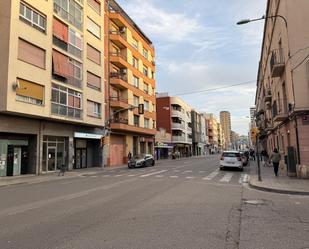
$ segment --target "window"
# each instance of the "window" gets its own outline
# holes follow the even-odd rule
[[[100,16],[101,14],[101,4],[99,0],[87,0],[89,6],[91,6],[95,12],[97,12]]]
[[[88,72],[87,73],[87,86],[96,90],[101,90],[101,77],[98,76],[92,73]]]
[[[145,118],[144,121],[144,128],[149,128],[149,119]]]
[[[69,22],[70,24],[74,25],[77,29],[82,30],[83,26],[83,12],[82,7],[73,0],[54,0],[54,13],[58,15],[62,18]]]
[[[22,2],[20,2],[20,8],[19,12],[20,20],[21,20],[33,27],[44,33],[46,32],[46,17],[41,14],[27,5]]]
[[[138,49],[138,42],[134,37],[132,41],[132,45],[137,51]]]
[[[82,64],[79,62],[55,50],[53,50],[53,78],[54,78],[65,83],[81,88],[83,76],[82,73]]]
[[[101,55],[100,51],[91,46],[92,45],[87,44],[87,58],[92,61],[99,65],[101,65]]]
[[[134,106],[138,106],[139,104],[139,97],[135,96],[134,94],[133,96],[133,104]]]
[[[92,117],[101,118],[101,104],[93,101],[87,100],[87,115]]]
[[[79,58],[82,58],[82,52],[83,48],[82,43],[83,45],[83,40],[80,34],[72,29],[70,27],[69,30],[69,35],[68,40],[69,44],[68,48],[68,52],[73,55]]]
[[[139,88],[139,78],[138,78],[134,76],[133,77],[133,85],[137,88]]]
[[[149,92],[149,85],[145,83],[144,84],[144,92],[148,94]]]
[[[156,129],[156,121],[153,121],[153,129]]]
[[[51,110],[52,114],[54,114],[76,118],[80,119],[82,116],[82,93],[76,91],[59,85],[53,84],[52,85],[52,89]]]
[[[25,102],[37,105],[41,105],[43,104],[44,96],[44,86],[21,79],[17,79],[19,86],[16,90],[16,100]]]
[[[18,45],[18,59],[25,62],[43,69],[45,69],[45,50],[42,49],[24,40],[19,38]]]
[[[143,55],[147,60],[148,58],[148,52],[144,47],[143,49]]]
[[[144,109],[145,111],[149,111],[149,101],[146,101],[145,99],[144,104]]]
[[[132,57],[132,64],[134,68],[138,69],[138,59],[134,57]]]
[[[137,126],[138,128],[139,124],[139,116],[138,115],[134,115],[134,126]]]
[[[88,19],[87,30],[99,39],[101,39],[101,27],[89,18]]]
[[[144,66],[143,67],[143,72],[144,76],[148,77],[148,68]]]

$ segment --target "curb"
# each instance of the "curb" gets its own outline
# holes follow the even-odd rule
[[[267,192],[278,193],[283,194],[296,195],[309,196],[309,192],[300,191],[290,190],[285,190],[272,188],[259,186],[251,183],[251,181],[249,181],[249,185],[251,188]]]

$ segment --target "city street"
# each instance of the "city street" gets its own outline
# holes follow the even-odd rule
[[[193,158],[168,161],[162,161],[153,167],[130,170],[126,168],[107,169],[97,174],[87,174],[74,178],[31,184],[4,187],[0,188],[0,249],[8,249],[57,249],[72,248],[89,249],[100,248],[109,249],[113,248],[117,249],[180,248],[186,249],[221,248],[234,248],[253,249],[257,248],[278,249],[290,248],[292,249],[309,248],[309,197],[276,194],[249,189],[247,184],[251,167],[245,167],[244,171],[218,171],[218,156],[210,156],[206,158]]]

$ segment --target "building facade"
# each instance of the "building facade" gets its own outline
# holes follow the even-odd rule
[[[206,154],[205,153],[206,140],[205,129],[205,120],[201,114],[195,110],[193,109],[191,112],[192,133],[192,152],[194,156],[198,156]]]
[[[108,38],[108,47],[106,60],[107,62],[107,92],[108,110],[106,113],[106,119],[110,121],[110,135],[106,147],[107,160],[106,165],[111,166],[120,165],[126,163],[129,152],[133,155],[144,153],[154,154],[154,139],[156,132],[156,104],[155,91],[156,87],[155,78],[155,52],[152,43],[149,39],[119,5],[115,1],[111,0],[108,3],[108,7],[106,22],[106,35]],[[127,108],[144,104],[144,114],[139,114],[137,107],[130,110]]]
[[[223,144],[223,149],[227,150],[230,146],[231,140],[231,117],[230,112],[226,111],[221,111],[220,114],[220,123],[222,127],[222,129],[224,133],[224,140],[225,140]]]
[[[278,148],[284,160],[288,167],[288,172],[292,175],[296,175],[296,165],[309,165],[309,83],[309,61],[307,57],[308,53],[309,27],[305,25],[309,12],[309,2],[305,0],[294,1],[284,0],[268,0],[266,14],[274,17],[265,20],[263,43],[259,66],[256,99],[256,115],[257,125],[260,131],[260,145],[270,153],[274,148]]]
[[[206,116],[206,125],[208,128],[208,132],[209,144],[208,149],[210,153],[216,153],[219,151],[219,147],[218,126],[218,122],[215,116],[211,113],[208,113],[204,116]]]
[[[178,97],[171,97],[166,93],[162,93],[157,95],[156,101],[157,105],[157,116],[160,117],[157,121],[157,125],[158,129],[163,128],[167,130],[165,131],[172,134],[172,143],[174,147],[173,152],[178,153],[181,157],[192,156],[192,129],[191,112],[192,108]]]
[[[155,159],[158,160],[163,159],[167,159],[171,158],[171,157],[173,150],[172,138],[171,133],[166,132],[166,129],[165,129],[161,127],[161,128],[158,129],[155,138]]]
[[[102,49],[104,45],[104,5],[98,1],[68,0],[39,1],[35,0],[13,0],[0,2],[0,29],[2,33],[0,51],[3,60],[0,66],[0,176],[8,176],[24,174],[38,174],[55,171],[63,165],[69,169],[102,166],[102,150],[99,143],[103,133],[104,113],[104,70]]]

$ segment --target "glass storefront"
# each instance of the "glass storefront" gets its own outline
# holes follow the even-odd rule
[[[65,165],[67,168],[67,139],[62,137],[58,137],[44,136],[43,139],[43,154],[42,167],[42,171],[45,172],[55,171],[60,169],[61,165]]]
[[[0,176],[15,176],[28,173],[28,140],[0,139]]]

